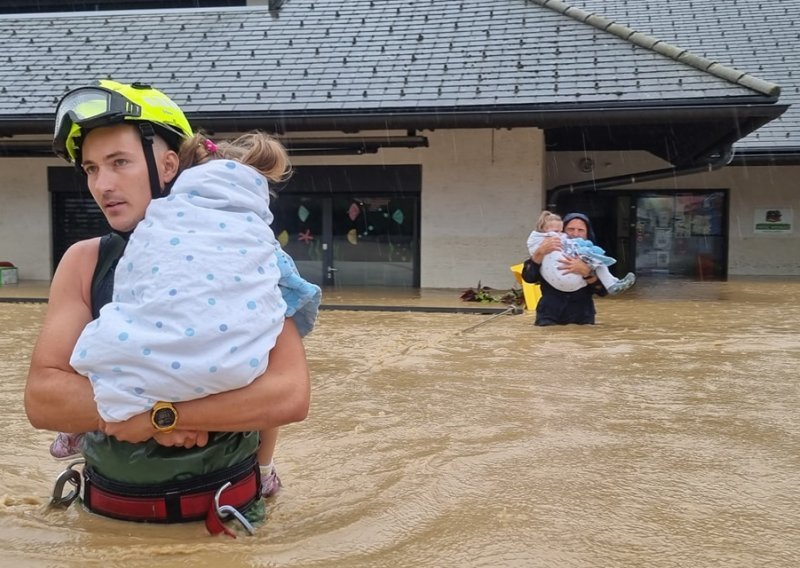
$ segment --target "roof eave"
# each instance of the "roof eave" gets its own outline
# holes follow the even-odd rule
[[[794,147],[790,146],[763,148],[737,148],[729,165],[732,166],[795,166],[800,165],[800,145]]]
[[[352,132],[364,130],[400,129],[429,130],[447,128],[495,128],[536,127],[544,129],[598,125],[660,124],[702,121],[760,119],[765,123],[781,115],[789,106],[761,101],[743,101],[736,104],[723,104],[623,105],[613,104],[588,108],[573,106],[539,105],[520,105],[505,107],[450,107],[381,109],[374,111],[326,111],[317,113],[288,111],[270,112],[198,112],[187,115],[192,124],[214,131],[230,130],[232,125],[238,130],[258,128],[276,132],[307,131],[337,131]]]
[[[645,102],[636,104],[610,104],[602,106],[546,105],[440,108],[400,108],[392,109],[312,112],[304,111],[218,111],[187,113],[192,125],[210,132],[241,132],[257,129],[278,133],[325,131],[351,132],[394,129],[415,130],[536,127],[568,141],[573,138],[586,149],[587,137],[575,133],[591,132],[598,133],[593,149],[635,149],[637,141],[630,135],[641,131],[641,148],[656,153],[672,162],[691,161],[724,145],[730,145],[782,114],[789,106],[764,101],[764,97],[754,100],[739,100],[735,103],[701,104],[693,101],[682,104],[657,105]],[[36,116],[0,118],[0,136],[52,134],[53,116]],[[654,148],[648,138],[653,133],[670,137],[666,155],[659,154],[660,142]],[[698,140],[698,133],[708,138]]]

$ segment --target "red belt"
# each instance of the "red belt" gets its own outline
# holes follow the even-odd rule
[[[214,496],[219,487],[196,492],[178,492],[155,496],[136,496],[119,494],[100,488],[91,482],[91,476],[86,476],[83,500],[86,507],[92,512],[112,518],[130,521],[168,523],[196,521],[206,519],[206,524],[211,533],[227,532],[218,518],[214,509]],[[260,498],[260,476],[255,468],[221,493],[219,501],[220,506],[229,505],[241,511]]]

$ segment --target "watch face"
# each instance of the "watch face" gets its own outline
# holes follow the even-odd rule
[[[167,428],[173,425],[175,421],[176,416],[174,411],[170,408],[161,408],[154,413],[153,420],[159,428]]]

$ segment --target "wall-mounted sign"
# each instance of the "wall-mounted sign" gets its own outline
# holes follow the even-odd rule
[[[793,208],[770,208],[768,209],[756,209],[754,219],[754,233],[759,234],[787,234],[792,233],[793,219]]]

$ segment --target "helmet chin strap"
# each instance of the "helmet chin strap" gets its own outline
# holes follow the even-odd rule
[[[162,188],[160,182],[153,149],[155,134],[153,127],[150,123],[142,122],[138,124],[142,142],[145,158],[148,168],[151,193],[152,198],[155,199],[166,196],[169,192],[166,188]]]

